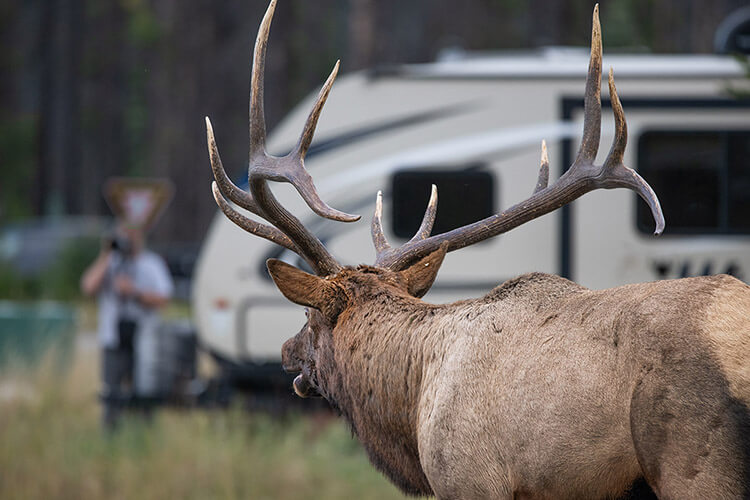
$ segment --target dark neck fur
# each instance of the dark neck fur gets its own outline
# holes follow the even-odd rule
[[[432,491],[420,465],[416,435],[416,417],[420,392],[423,357],[431,342],[421,334],[432,330],[427,326],[438,307],[385,290],[359,306],[350,308],[340,316],[329,348],[322,352],[318,368],[319,385],[329,402],[342,413],[365,448],[372,462],[406,493],[420,495],[431,495]]]

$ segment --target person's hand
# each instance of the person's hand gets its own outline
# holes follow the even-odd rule
[[[105,235],[100,239],[100,243],[99,256],[102,257],[109,257],[112,253],[112,246],[113,240],[111,235]]]
[[[128,276],[122,275],[115,276],[114,285],[115,290],[119,295],[129,297],[134,296],[138,293],[133,282]]]

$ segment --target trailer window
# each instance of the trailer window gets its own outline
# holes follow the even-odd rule
[[[638,147],[638,171],[653,188],[659,196],[666,220],[666,233],[679,234],[750,234],[750,131],[650,131],[640,135]],[[637,205],[637,224],[640,231],[650,234],[653,230],[653,222],[648,207],[640,201]]]
[[[397,171],[393,176],[391,185],[392,201],[392,227],[396,236],[403,238],[411,238],[419,228],[429,199],[432,183],[438,187],[438,211],[432,234],[440,234],[487,217],[494,213],[495,201],[495,184],[493,174],[479,170],[479,165],[469,168],[458,170],[443,170],[413,169]]]

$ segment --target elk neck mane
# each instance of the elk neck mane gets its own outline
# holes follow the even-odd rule
[[[364,446],[372,462],[406,492],[425,495],[433,494],[421,468],[417,443],[418,411],[425,392],[423,385],[425,374],[440,366],[455,336],[466,331],[466,322],[474,322],[477,332],[487,331],[502,336],[502,328],[490,323],[495,314],[487,314],[491,309],[520,307],[538,310],[548,307],[558,298],[587,289],[563,278],[542,273],[526,274],[503,283],[482,297],[445,304],[432,304],[410,296],[389,282],[388,274],[370,266],[359,266],[343,270],[349,284],[350,305],[340,314],[328,343],[320,340],[321,350],[317,378],[322,392],[334,408],[342,414]]]

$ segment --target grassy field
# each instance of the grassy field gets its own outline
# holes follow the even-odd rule
[[[237,409],[226,411],[159,411],[150,423],[130,416],[113,435],[105,435],[99,427],[97,353],[93,343],[86,349],[77,348],[74,363],[62,374],[49,366],[32,372],[16,369],[0,373],[0,498],[11,499],[376,499],[403,498],[368,462],[363,451],[339,418],[303,416],[274,418]]]

